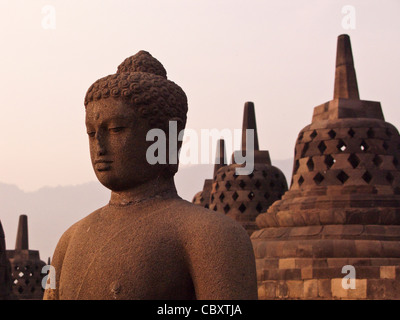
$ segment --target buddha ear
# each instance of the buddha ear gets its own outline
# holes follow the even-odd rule
[[[169,119],[169,127],[168,134],[173,133],[169,130],[171,130],[171,126],[175,129],[176,127],[176,136],[175,136],[178,140],[177,141],[173,141],[172,145],[169,144],[170,140],[168,138],[168,146],[167,161],[168,165],[166,167],[164,171],[164,174],[169,177],[173,177],[178,170],[179,156],[178,151],[180,148],[182,143],[178,138],[180,133],[183,128],[184,130],[184,123],[181,118],[177,117],[174,117]],[[170,158],[171,153],[173,155],[173,159]]]

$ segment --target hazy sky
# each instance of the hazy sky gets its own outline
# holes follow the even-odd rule
[[[298,131],[310,123],[314,107],[331,99],[333,91],[336,39],[339,34],[348,33],[351,37],[361,99],[381,101],[386,120],[400,128],[399,100],[400,46],[400,0],[373,1],[361,0],[341,1],[335,0],[279,1],[257,0],[141,0],[83,0],[0,0],[0,38],[1,42],[0,65],[1,115],[0,138],[0,182],[15,184],[27,192],[45,186],[76,184],[96,180],[91,168],[85,127],[83,99],[87,89],[98,78],[114,73],[117,67],[124,59],[140,50],[147,50],[165,66],[169,78],[183,88],[190,100],[187,127],[197,130],[208,128],[241,128],[244,101],[255,102],[261,149],[269,149],[272,160],[291,158]],[[345,5],[352,5],[356,10],[356,30],[343,30],[341,9]],[[42,28],[42,8],[46,5],[54,6],[56,16],[56,30]]]

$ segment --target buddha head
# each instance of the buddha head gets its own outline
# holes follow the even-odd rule
[[[178,132],[184,128],[186,123],[187,99],[182,89],[172,81],[167,80],[166,71],[160,62],[151,56],[148,52],[140,51],[135,55],[128,58],[119,66],[116,73],[100,79],[91,85],[86,94],[85,100],[86,118],[86,124],[89,141],[91,160],[96,176],[104,186],[114,191],[121,191],[133,188],[146,182],[160,177],[167,178],[173,177],[178,168],[178,164],[161,163],[151,164],[146,160],[146,151],[155,142],[146,140],[147,133],[152,129],[160,129],[164,131],[167,137],[166,141],[168,147],[168,129],[170,120],[176,122]],[[175,146],[179,150],[181,142],[175,141]]]

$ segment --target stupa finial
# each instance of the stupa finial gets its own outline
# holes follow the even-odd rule
[[[259,150],[258,137],[257,132],[256,121],[254,103],[252,102],[246,102],[245,105],[243,118],[242,133],[242,151],[243,151],[247,150],[246,141],[246,129],[253,129],[254,131],[254,151]]]
[[[5,238],[5,236],[4,231],[0,220],[0,238]]]
[[[27,250],[29,249],[28,240],[28,219],[26,215],[20,215],[19,220],[17,236],[16,241],[15,250]]]
[[[335,76],[334,95],[334,99],[342,98],[349,99],[353,99],[360,100],[359,94],[356,75],[353,58],[350,38],[347,34],[343,34],[338,37],[337,47],[336,66]]]
[[[227,159],[225,149],[225,143],[224,139],[219,139],[217,142],[217,148],[215,157],[214,172],[214,177],[219,169],[222,167],[227,165],[226,160]]]

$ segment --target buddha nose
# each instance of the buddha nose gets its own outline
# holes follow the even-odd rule
[[[96,134],[96,150],[97,156],[102,156],[106,154],[106,150],[105,143],[104,139],[103,139],[101,134],[97,133]]]

